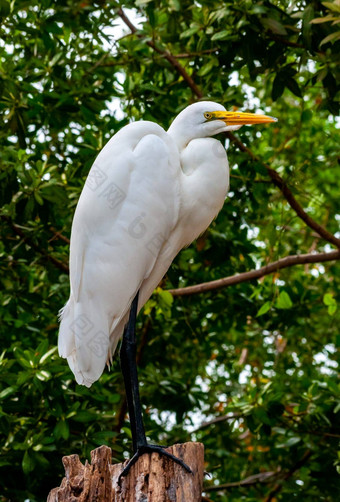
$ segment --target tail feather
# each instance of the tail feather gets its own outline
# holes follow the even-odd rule
[[[91,302],[87,302],[86,306],[80,302],[76,303],[71,296],[64,308],[60,312],[60,317],[61,321],[59,333],[58,349],[61,357],[67,358],[69,365],[75,376],[77,383],[90,387],[101,375],[103,371],[108,357],[110,342],[108,321],[105,313]]]
[[[75,350],[75,343],[73,331],[68,328],[73,322],[73,310],[70,305],[73,305],[72,296],[65,305],[59,312],[58,317],[60,324],[58,342],[58,350],[60,357],[66,358],[70,354]]]

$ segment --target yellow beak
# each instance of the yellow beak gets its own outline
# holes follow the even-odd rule
[[[269,116],[263,115],[250,113],[236,112],[229,112],[217,111],[215,112],[211,112],[211,119],[219,120],[223,120],[227,125],[247,125],[269,123],[275,122],[279,119]]]

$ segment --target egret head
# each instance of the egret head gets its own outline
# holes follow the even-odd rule
[[[238,129],[243,125],[261,124],[265,123],[276,122],[275,118],[268,116],[257,114],[238,112],[229,112],[221,105],[217,103],[208,101],[201,101],[188,106],[176,117],[168,131],[171,135],[175,136],[177,140],[181,137],[186,143],[195,138],[199,138],[213,136],[222,132],[230,131]]]

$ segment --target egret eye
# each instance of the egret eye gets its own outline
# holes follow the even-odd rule
[[[212,113],[206,112],[204,114],[205,119],[209,120],[212,119]]]

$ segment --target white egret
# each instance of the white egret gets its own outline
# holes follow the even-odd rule
[[[135,365],[135,340],[134,327],[136,315],[149,298],[180,250],[188,245],[206,229],[222,208],[229,185],[229,168],[225,149],[219,141],[210,137],[222,132],[237,129],[243,125],[273,122],[277,119],[261,115],[226,111],[224,107],[213,102],[198,102],[187,107],[175,119],[167,132],[156,123],[144,121],[129,124],[114,135],[99,154],[90,171],[76,209],[72,226],[70,252],[70,298],[62,310],[59,337],[59,355],[67,359],[78,383],[90,387],[101,375],[107,361],[111,359],[119,340],[124,333],[121,355],[134,447],[137,456],[151,447],[156,452],[158,447],[147,445],[144,432],[139,402],[137,372]]]

